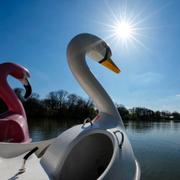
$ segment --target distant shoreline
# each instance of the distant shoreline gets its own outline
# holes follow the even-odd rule
[[[51,121],[51,120],[59,123],[66,124],[71,124],[69,125],[76,123],[80,124],[83,123],[84,119],[78,119],[78,121],[77,123],[77,119],[72,118],[72,119],[65,118],[49,117],[27,117],[28,121],[28,122],[41,121]],[[180,119],[172,119],[166,120],[168,119],[164,120],[166,119],[155,120],[157,119],[151,120],[141,120],[141,119],[137,121],[129,119],[130,120],[124,120],[122,117],[122,119],[124,123],[129,122],[151,122],[149,123],[153,122],[151,123],[156,122],[180,122]]]
[[[15,88],[14,90],[16,94],[21,101],[25,109],[28,119],[36,118],[44,118],[59,119],[63,122],[69,122],[72,118],[74,123],[82,123],[84,119],[88,117],[92,119],[98,113],[93,103],[90,99],[85,99],[75,94],[71,94],[64,90],[54,91],[50,92],[44,99],[40,99],[38,93],[33,93],[30,98],[26,100],[23,98],[24,90],[20,88]],[[154,111],[150,109],[142,107],[136,107],[129,109],[122,105],[116,105],[117,108],[121,116],[123,121],[143,121],[148,122],[153,121],[151,122],[158,121],[172,121],[170,120],[176,121],[180,120],[180,113],[176,112],[162,111]],[[0,114],[8,110],[8,109],[5,103],[0,98]]]

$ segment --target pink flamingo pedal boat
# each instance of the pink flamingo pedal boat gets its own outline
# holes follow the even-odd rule
[[[14,63],[3,63],[1,64],[0,65],[0,97],[8,107],[8,111],[4,113],[0,114],[0,142],[17,143],[27,143],[31,142],[31,138],[29,137],[29,133],[28,128],[27,119],[25,111],[21,102],[18,98],[13,90],[12,90],[7,81],[7,76],[10,75],[17,79],[21,81],[24,86],[26,90],[25,96],[23,97],[28,98],[31,94],[32,89],[30,85],[28,79],[30,75],[29,71],[24,67]]]

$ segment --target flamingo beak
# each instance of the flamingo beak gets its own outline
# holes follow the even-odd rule
[[[26,92],[24,96],[25,99],[27,99],[31,94],[32,93],[32,89],[30,84],[28,80],[29,79],[26,79],[27,83],[28,84],[24,84],[24,85]]]
[[[30,84],[27,78],[25,78],[22,80],[21,81],[26,91],[24,97],[26,99],[31,95],[32,91],[31,85]]]
[[[121,71],[110,58],[108,59],[104,59],[99,62],[101,64],[112,71],[116,73],[120,73]]]

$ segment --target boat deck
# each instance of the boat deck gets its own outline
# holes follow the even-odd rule
[[[40,164],[40,162],[36,155],[34,154],[31,155],[27,160],[25,164],[25,172],[21,173],[17,173],[19,172],[19,169],[21,169],[23,164],[23,157],[28,153],[25,153],[21,155],[14,158],[0,158],[0,179],[3,180],[16,180],[14,179],[23,180],[30,180],[38,178],[38,180],[49,180],[49,178],[48,176]]]

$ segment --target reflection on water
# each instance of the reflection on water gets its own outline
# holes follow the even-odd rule
[[[38,141],[45,140],[56,137],[57,136],[62,132],[68,128],[72,126],[72,122],[70,120],[70,123],[63,123],[61,122],[57,119],[31,119],[28,124],[29,126],[30,134],[33,141]]]
[[[145,122],[147,123],[140,122],[136,123],[134,122],[130,122],[126,123],[126,129],[133,147],[136,156],[140,164],[142,172],[142,180],[157,180],[161,179],[166,180],[180,180],[180,173],[179,169],[180,163],[180,122],[170,122]]]
[[[140,164],[142,172],[142,180],[157,180],[161,179],[166,180],[180,180],[180,173],[179,169],[180,165],[180,122],[172,122],[126,122],[125,125],[128,135],[133,147],[136,156]],[[61,123],[57,120],[41,120],[37,119],[37,120],[32,119],[29,124],[31,137],[32,137],[33,141],[45,140],[56,136],[69,127],[72,126],[72,123],[65,124]]]

